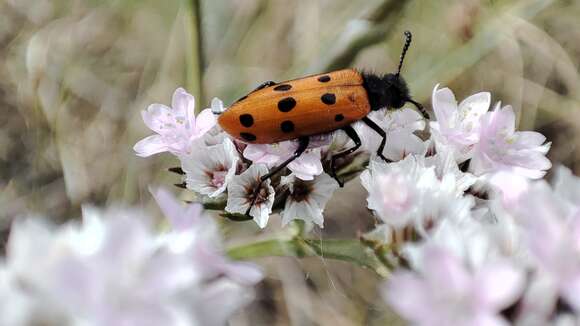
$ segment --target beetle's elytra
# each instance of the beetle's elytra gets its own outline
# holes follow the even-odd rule
[[[406,83],[400,73],[405,55],[411,43],[411,32],[405,32],[406,40],[401,56],[397,73],[381,75],[361,72],[354,69],[347,69],[276,83],[271,81],[263,83],[256,89],[232,104],[230,108],[219,116],[218,123],[230,136],[247,143],[266,144],[287,140],[298,139],[299,145],[294,155],[262,177],[262,182],[278,172],[303,153],[308,147],[310,136],[322,134],[341,129],[354,141],[356,146],[331,156],[331,174],[342,187],[343,183],[336,177],[335,164],[336,159],[356,151],[361,145],[360,138],[351,126],[352,122],[361,121],[383,137],[376,154],[384,160],[388,161],[382,154],[386,140],[386,132],[366,116],[369,112],[382,109],[399,109],[407,102],[413,103],[426,119],[430,117],[420,104],[411,99]],[[260,189],[259,185],[254,192],[255,196]],[[251,210],[251,204],[246,213]]]
[[[367,93],[363,86],[363,75],[352,69],[347,69],[285,82],[258,90],[250,94],[244,99],[235,103],[225,112],[219,116],[219,124],[230,135],[245,142],[264,144],[271,143],[324,133],[339,129],[365,117],[371,111]],[[248,139],[247,134],[253,135]]]

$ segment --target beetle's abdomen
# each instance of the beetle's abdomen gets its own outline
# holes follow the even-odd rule
[[[223,129],[233,137],[249,143],[272,143],[296,138],[324,133],[339,129],[360,119],[367,115],[370,109],[367,93],[362,84],[362,79],[359,73],[350,69],[280,83],[249,94],[246,98],[235,103],[225,112],[220,115],[218,122]]]

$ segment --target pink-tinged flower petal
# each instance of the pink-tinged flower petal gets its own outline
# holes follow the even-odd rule
[[[487,122],[487,132],[492,134],[496,134],[500,133],[506,135],[513,134],[515,131],[516,118],[512,107],[508,105],[502,108],[501,108],[499,103],[493,111],[487,113],[484,117],[484,121]]]
[[[168,190],[161,188],[156,189],[150,188],[149,191],[152,194],[163,213],[170,223],[173,229],[178,231],[190,229],[200,218],[203,213],[203,206],[198,203],[194,203],[185,205],[176,199]]]
[[[157,133],[162,134],[167,131],[167,125],[174,125],[173,115],[170,108],[164,105],[160,104],[151,104],[147,109],[141,112],[142,118],[146,126],[152,130]]]
[[[216,120],[215,116],[211,111],[211,109],[205,109],[199,113],[196,119],[196,130],[198,134],[204,134],[216,125]]]
[[[520,174],[517,174],[504,171],[499,171],[501,172],[494,173],[489,179],[490,184],[496,187],[497,190],[501,192],[503,204],[507,207],[510,207],[517,203],[519,198],[529,189],[530,183],[528,179]]]
[[[580,272],[576,277],[566,283],[562,290],[563,291],[563,295],[567,303],[569,303],[576,311],[580,311]]]
[[[426,125],[425,121],[421,114],[415,110],[406,108],[398,110],[391,113],[393,119],[395,124],[399,127],[403,129],[411,131],[424,130]]]
[[[172,99],[172,104],[173,114],[179,116],[184,117],[189,124],[189,128],[195,129],[195,100],[193,96],[185,91],[182,87],[175,90]]]
[[[462,101],[459,105],[459,115],[463,117],[463,122],[473,123],[477,123],[481,116],[486,113],[489,109],[491,101],[491,94],[488,92],[482,92],[470,96]]]
[[[438,286],[442,284],[446,285],[446,291],[450,291],[458,295],[467,291],[470,281],[470,277],[466,269],[458,259],[443,249],[434,247],[426,249],[424,260],[424,273],[429,275],[428,278],[432,286]]]
[[[453,119],[453,115],[457,114],[457,102],[453,93],[449,88],[438,89],[439,85],[438,83],[434,89],[432,95],[432,104],[435,115],[439,124],[440,128],[447,129],[448,123]]]
[[[162,136],[158,135],[151,135],[141,140],[135,144],[133,148],[137,155],[143,157],[147,157],[159,153],[164,152],[168,150],[168,148],[166,144],[163,140]]]
[[[502,318],[497,315],[489,313],[483,313],[472,317],[474,318],[467,323],[461,325],[468,326],[508,326],[510,325],[506,320]]]
[[[523,291],[525,283],[525,276],[523,271],[517,269],[509,263],[490,263],[482,267],[478,270],[474,280],[476,285],[480,288],[481,304],[484,305],[494,311],[498,311],[511,305],[519,298]]]
[[[422,279],[421,279],[413,273],[407,272],[394,272],[391,276],[387,284],[383,289],[382,294],[386,301],[393,307],[395,311],[403,317],[412,321],[418,321],[428,319],[432,311],[431,305],[427,297],[428,295],[425,291],[425,285]]]
[[[320,151],[312,151],[303,153],[300,157],[289,164],[288,167],[294,174],[297,178],[304,180],[312,180],[316,175],[320,175],[323,171],[323,167],[322,167]]]
[[[264,274],[260,268],[255,265],[251,263],[243,262],[236,262],[228,261],[227,264],[224,264],[223,269],[224,273],[232,279],[237,282],[248,285],[253,285],[259,282],[264,278]]]
[[[249,160],[255,163],[261,163],[265,164],[269,167],[274,165],[281,160],[281,156],[268,150],[271,145],[263,144],[248,144],[243,152],[243,156]]]
[[[519,149],[527,149],[531,147],[541,146],[546,142],[546,137],[539,132],[529,131],[521,131],[517,133],[517,138],[513,146]]]
[[[410,154],[418,154],[423,153],[426,149],[426,143],[421,140],[418,136],[405,130],[397,130],[389,133],[388,139],[392,139],[394,141],[388,141],[383,152],[384,156],[394,161],[398,161],[401,160]]]

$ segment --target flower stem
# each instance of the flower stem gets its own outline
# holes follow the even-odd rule
[[[228,254],[231,258],[240,260],[254,258],[273,256],[296,257],[318,257],[343,261],[351,263],[361,267],[370,269],[382,276],[387,276],[389,272],[385,265],[381,263],[374,253],[358,240],[348,239],[304,239],[297,237],[287,240],[268,240],[235,247],[228,250]]]

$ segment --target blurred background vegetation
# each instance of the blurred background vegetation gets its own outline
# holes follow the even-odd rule
[[[541,131],[554,143],[549,155],[554,164],[563,163],[580,173],[580,89],[578,68],[580,63],[580,1],[488,0],[441,1],[369,0],[178,0],[0,0],[0,228],[5,236],[10,220],[27,213],[47,214],[58,221],[80,216],[81,203],[103,205],[120,203],[143,205],[155,211],[146,187],[176,183],[179,179],[165,170],[178,162],[168,154],[147,159],[137,158],[132,151],[133,143],[149,134],[139,115],[151,102],[169,103],[173,89],[182,85],[196,96],[198,110],[207,107],[212,97],[220,97],[227,105],[264,80],[282,80],[345,67],[354,67],[379,72],[394,71],[403,42],[402,31],[411,30],[415,37],[403,71],[415,97],[429,107],[431,90],[438,83],[452,88],[459,99],[484,89],[492,92],[493,100],[513,105],[519,114],[520,129]],[[231,325],[374,325],[400,323],[377,298],[376,287],[381,280],[370,272],[343,263],[322,259],[269,258],[260,260],[269,276],[258,290],[258,302],[234,319]],[[357,180],[338,192],[327,208],[324,230],[315,232],[316,237],[354,237],[373,225]],[[270,237],[279,230],[279,219],[273,218],[266,231],[259,231],[253,223],[223,223],[232,244]]]

